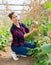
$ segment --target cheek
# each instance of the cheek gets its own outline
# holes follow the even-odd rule
[[[14,17],[12,20],[13,21],[15,21]]]
[[[16,17],[11,19],[13,20],[11,21],[17,21],[19,19]]]
[[[17,16],[15,19],[16,20],[18,20]]]

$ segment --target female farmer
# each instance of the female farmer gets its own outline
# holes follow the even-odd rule
[[[11,50],[12,48],[11,56],[12,56],[14,60],[18,60],[19,58],[18,59],[17,55],[20,55],[24,57],[28,56],[27,52],[27,48],[35,48],[36,46],[37,45],[27,42],[25,42],[25,38],[27,37],[34,32],[37,32],[39,30],[37,29],[30,30],[22,23],[20,23],[19,19],[18,21],[18,17],[16,13],[14,12],[12,12],[8,15],[10,19],[11,19],[13,23],[10,30],[12,35],[12,39]]]

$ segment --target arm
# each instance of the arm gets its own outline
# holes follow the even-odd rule
[[[21,23],[22,27],[24,28],[26,33],[30,32],[29,31],[29,29],[25,24]]]
[[[39,29],[34,29],[32,30],[28,33],[24,34],[24,38],[28,37],[28,36],[34,32],[37,32],[38,30]]]

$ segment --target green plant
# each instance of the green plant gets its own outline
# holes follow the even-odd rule
[[[48,56],[49,53],[51,53],[51,44],[43,44],[45,45],[41,45],[41,46],[34,49],[33,54],[35,60],[34,61],[35,65],[49,65],[47,64],[51,63],[50,58]]]
[[[51,2],[47,2],[45,5],[45,8],[50,9],[51,9]]]
[[[32,28],[38,28],[40,30],[37,32],[35,32],[26,38],[26,41],[31,42],[34,44],[34,43],[38,46],[34,49],[28,49],[28,54],[33,56],[34,58],[34,65],[47,65],[51,64],[51,60],[49,56],[48,55],[50,52],[51,54],[51,43],[50,45],[51,41],[50,42],[51,38],[50,35],[49,37],[47,33],[49,29],[50,31],[51,29],[51,23],[50,22],[46,22],[44,19],[42,22],[38,23],[38,25],[34,27],[32,25]],[[31,27],[31,23],[29,26],[27,25],[29,27]],[[29,24],[28,21],[27,23]],[[35,22],[36,22],[36,21],[35,20]]]
[[[0,29],[0,50],[6,51],[7,44],[9,40],[9,36],[10,34],[9,29],[5,28],[7,29],[4,28],[6,27]]]

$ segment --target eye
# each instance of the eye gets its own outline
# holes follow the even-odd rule
[[[14,16],[13,18],[15,18]]]
[[[17,16],[16,15],[16,17],[17,17]]]

